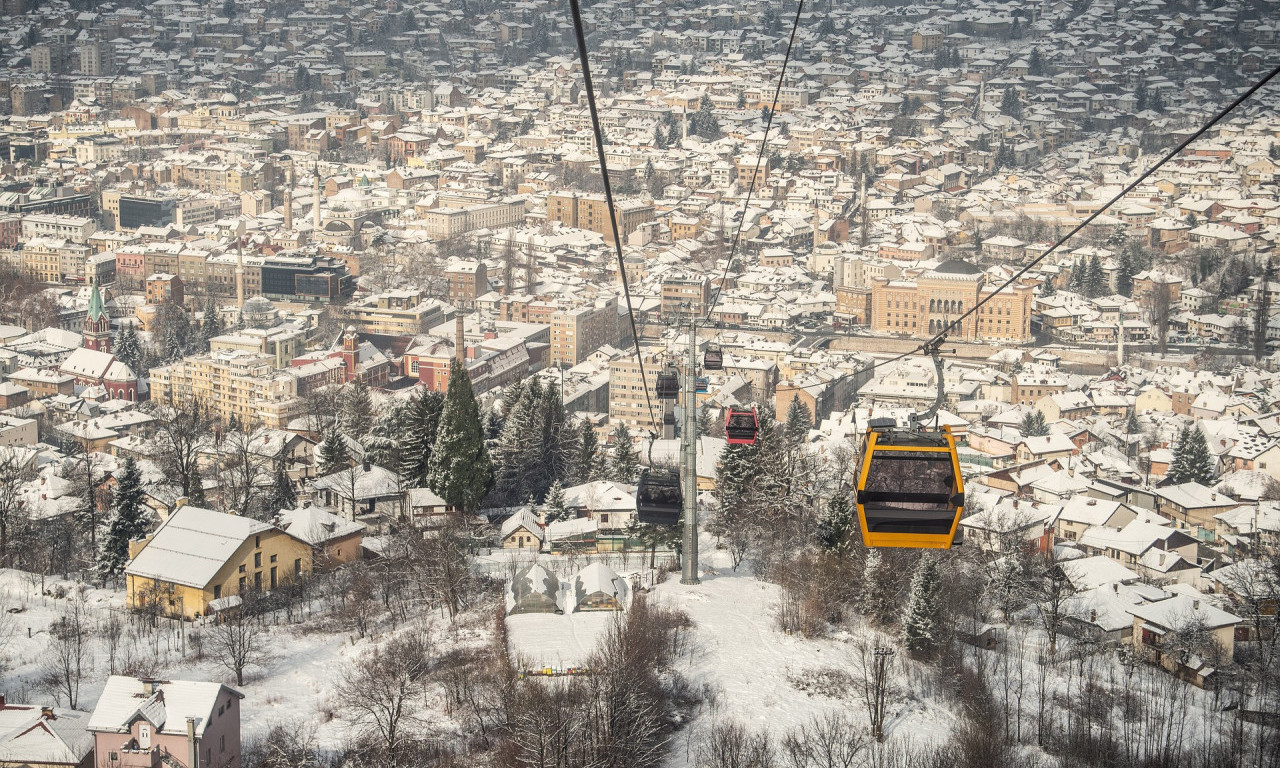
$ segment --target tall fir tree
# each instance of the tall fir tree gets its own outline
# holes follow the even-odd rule
[[[207,352],[210,347],[210,340],[222,333],[223,327],[221,319],[218,313],[214,297],[211,293],[206,300],[201,319],[200,329],[201,351]]]
[[[1025,414],[1019,426],[1022,433],[1023,437],[1039,437],[1049,435],[1049,428],[1045,415],[1038,409],[1034,409]]]
[[[893,568],[885,561],[879,549],[868,549],[863,563],[862,576],[863,589],[860,604],[861,611],[877,625],[888,626],[898,619],[898,597]]]
[[[1121,251],[1116,274],[1116,293],[1129,298],[1132,294],[1133,288],[1133,281],[1135,273],[1132,257],[1129,250],[1126,249]]]
[[[1259,289],[1255,298],[1254,319],[1254,326],[1252,336],[1254,359],[1260,362],[1267,354],[1267,338],[1271,316],[1271,297],[1270,286],[1274,281],[1276,276],[1275,267],[1272,257],[1268,255],[1262,267],[1262,273],[1259,279]]]
[[[931,554],[927,553],[921,557],[913,576],[907,605],[902,622],[902,633],[904,645],[910,654],[918,658],[932,657],[940,646],[942,639],[938,613],[939,606],[938,601],[940,580],[936,561]]]
[[[371,394],[367,382],[358,377],[342,390],[340,420],[342,432],[352,440],[361,441],[370,432],[373,422],[373,407]]]
[[[144,537],[148,531],[148,522],[145,507],[141,473],[133,457],[126,457],[112,495],[111,508],[98,541],[99,546],[95,565],[98,576],[102,582],[121,575],[129,559],[129,542]]]
[[[600,478],[601,471],[599,449],[599,442],[594,427],[588,419],[582,419],[579,424],[578,457],[575,463],[575,482],[579,484],[596,480]]]
[[[625,424],[620,422],[612,433],[613,445],[610,451],[608,465],[608,475],[610,479],[620,483],[630,484],[635,483],[639,473],[639,459],[629,430]]]
[[[1086,290],[1086,281],[1088,270],[1088,265],[1087,260],[1082,259],[1075,262],[1072,266],[1068,289],[1072,292],[1083,295]]]
[[[543,504],[543,515],[545,523],[549,524],[570,518],[571,514],[566,506],[566,499],[563,486],[557,478],[552,484],[546,494]]]
[[[147,373],[140,370],[141,356],[141,349],[136,332],[132,325],[124,325],[117,335],[114,353],[116,358],[132,369],[140,377]]]
[[[407,484],[418,487],[426,487],[428,471],[436,440],[441,416],[443,412],[445,397],[442,393],[422,388],[410,401],[406,416],[402,441],[401,474]]]
[[[326,434],[320,446],[320,460],[318,471],[321,476],[326,476],[349,468],[351,464],[349,452],[345,441],[340,431],[336,428],[331,428]]]
[[[847,493],[842,490],[830,498],[826,506],[824,513],[817,526],[816,536],[819,544],[825,549],[832,552],[848,553],[857,539],[859,525],[855,509]]]
[[[1107,289],[1106,280],[1098,255],[1094,254],[1088,261],[1085,279],[1085,295],[1090,298],[1095,298],[1104,295]]]
[[[493,468],[486,448],[478,409],[470,379],[463,365],[455,359],[451,362],[449,382],[434,448],[431,455],[428,471],[428,484],[447,504],[466,514],[473,513],[490,489],[493,481]]]
[[[788,407],[784,432],[787,440],[793,443],[799,443],[805,440],[813,426],[813,418],[810,409],[799,397],[794,397]]]
[[[1167,474],[1169,481],[1174,484],[1194,482],[1204,485],[1210,485],[1214,478],[1214,459],[1209,450],[1204,434],[1196,424],[1182,429],[1174,449],[1174,456]]]
[[[271,489],[265,501],[266,510],[271,516],[282,510],[297,508],[297,497],[293,482],[286,473],[283,461],[276,463]]]

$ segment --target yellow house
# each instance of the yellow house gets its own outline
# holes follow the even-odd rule
[[[1173,408],[1173,400],[1171,396],[1156,386],[1148,386],[1138,393],[1135,404],[1136,412],[1143,413],[1156,411],[1163,412],[1171,412]]]
[[[130,544],[131,561],[125,569],[128,607],[137,610],[153,610],[166,615],[193,618],[213,612],[210,605],[213,601],[251,591],[269,591],[297,577],[312,572],[312,545],[268,523],[198,507],[182,506],[175,510],[151,537]]]

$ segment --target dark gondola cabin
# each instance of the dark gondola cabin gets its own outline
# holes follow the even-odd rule
[[[648,468],[641,471],[636,496],[636,516],[640,523],[656,525],[676,525],[680,518],[683,502],[679,471],[674,469],[660,468]]]
[[[677,399],[680,389],[679,382],[679,372],[673,367],[668,366],[658,373],[656,383],[656,393],[658,398],[664,400],[673,400]]]
[[[954,438],[947,426],[937,430],[910,430],[873,422],[868,431],[857,486],[857,507],[864,543],[872,547],[950,548],[954,541],[957,525],[963,510],[964,492]]]
[[[730,408],[726,420],[725,428],[727,443],[737,445],[751,445],[755,443],[758,430],[758,418],[755,410],[738,409]]]
[[[709,347],[704,354],[703,366],[706,371],[719,371],[723,370],[723,353],[721,349],[717,347]]]
[[[705,377],[697,377],[695,380],[695,391],[700,394],[708,393],[709,389],[709,380]]]

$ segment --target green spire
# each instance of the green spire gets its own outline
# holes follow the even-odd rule
[[[93,284],[88,307],[88,320],[95,321],[106,316],[103,300],[97,284]]]

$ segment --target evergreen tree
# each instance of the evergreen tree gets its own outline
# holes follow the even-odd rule
[[[1045,75],[1045,67],[1043,58],[1038,48],[1033,48],[1028,61],[1028,74],[1034,76],[1039,77]]]
[[[117,335],[114,353],[117,359],[129,366],[132,370],[140,376],[145,375],[145,371],[140,370],[141,356],[141,350],[137,335],[132,325],[124,325]]]
[[[1116,278],[1116,292],[1121,295],[1128,297],[1132,295],[1133,285],[1133,280],[1135,272],[1131,256],[1127,249],[1121,252],[1117,269]]]
[[[719,119],[715,116],[710,98],[703,97],[699,108],[690,119],[690,131],[709,141],[713,141],[720,138],[722,134]]]
[[[204,490],[202,472],[198,463],[192,465],[189,475],[188,486],[188,503],[192,506],[204,506],[207,502]]]
[[[1035,409],[1025,414],[1020,424],[1020,430],[1024,437],[1035,437],[1044,436],[1049,434],[1049,428],[1044,414],[1039,409]]]
[[[531,115],[525,115],[520,122],[517,133],[521,136],[526,136],[532,133],[535,127],[535,121]]]
[[[668,137],[661,124],[655,125],[652,143],[655,149],[666,149],[669,145]]]
[[[848,551],[856,540],[859,527],[856,511],[847,494],[842,491],[829,499],[823,518],[819,521],[816,534],[819,544],[828,551],[844,553]]]
[[[897,619],[898,605],[897,587],[894,580],[894,569],[884,561],[882,554],[878,549],[869,549],[863,563],[862,579],[863,591],[861,606],[862,612],[876,624],[887,627]]]
[[[412,407],[410,402],[405,401],[391,408],[389,412],[378,418],[374,418],[369,430],[360,441],[366,460],[373,464],[390,470],[403,477],[402,462],[404,455],[401,439],[408,427],[408,415]]]
[[[1271,313],[1271,295],[1269,287],[1275,280],[1275,267],[1272,258],[1269,254],[1262,268],[1262,273],[1259,279],[1259,288],[1255,300],[1253,338],[1253,353],[1256,361],[1260,361],[1267,355],[1267,334]]]
[[[434,449],[431,455],[428,471],[428,484],[448,505],[468,514],[473,513],[489,490],[493,480],[493,468],[483,439],[479,411],[465,367],[455,359],[451,362],[449,382]]]
[[[297,507],[297,497],[293,482],[288,476],[285,470],[284,462],[277,462],[271,489],[265,503],[267,511],[271,514],[288,509],[293,509]]]
[[[1167,474],[1169,481],[1174,484],[1193,482],[1208,486],[1214,479],[1214,460],[1208,448],[1205,436],[1198,426],[1192,425],[1182,429],[1174,449],[1174,457]]]
[[[141,473],[134,459],[128,456],[124,462],[113,493],[110,512],[98,540],[99,547],[95,564],[97,573],[102,582],[119,576],[128,562],[128,546],[130,541],[146,536],[148,522],[143,504],[144,496]]]
[[[427,483],[427,474],[437,437],[438,428],[443,410],[445,397],[442,393],[423,388],[411,399],[407,411],[403,442],[403,451],[401,459],[401,473],[406,483],[416,487],[425,487]]]
[[[200,329],[201,351],[207,352],[210,347],[210,340],[222,333],[223,329],[221,319],[218,314],[216,305],[213,295],[208,295],[202,315]]]
[[[1017,93],[1012,86],[1007,86],[1003,93],[1000,109],[1002,114],[1015,118],[1020,118],[1022,113],[1022,106]]]
[[[235,0],[224,0],[222,11],[222,15],[229,19],[234,19],[237,13],[237,10]]]
[[[357,377],[351,384],[344,388],[341,400],[340,424],[343,433],[352,440],[360,441],[370,432],[373,422],[373,407],[369,387],[362,378]]]
[[[610,452],[607,472],[609,479],[621,483],[630,484],[635,483],[639,473],[639,461],[637,453],[632,441],[631,433],[625,424],[620,422],[613,432],[612,437],[614,444]]]
[[[567,509],[564,488],[558,479],[552,483],[546,494],[543,507],[544,522],[548,524],[571,518],[571,512]]]
[[[772,114],[770,107],[766,105],[761,107],[760,120],[761,124],[768,124]]]
[[[912,579],[906,610],[903,617],[903,640],[907,651],[917,658],[927,658],[932,656],[938,648],[942,639],[938,619],[938,596],[940,581],[936,562],[931,554],[927,553],[921,557]]]
[[[1096,253],[1088,259],[1087,270],[1084,278],[1085,282],[1085,295],[1090,298],[1094,298],[1105,294],[1107,286],[1105,277],[1101,267],[1101,263]]]
[[[787,439],[793,443],[799,443],[805,440],[813,426],[812,415],[808,407],[799,397],[794,397],[788,407],[784,432]]]
[[[598,440],[594,428],[588,419],[583,419],[579,424],[578,457],[575,463],[574,478],[577,484],[589,482],[599,479],[601,472]]]
[[[346,443],[338,429],[332,428],[327,432],[320,446],[320,463],[318,471],[321,476],[326,476],[344,470],[351,466],[350,458]]]
[[[1080,260],[1071,265],[1071,281],[1068,285],[1068,289],[1072,293],[1084,294],[1084,279],[1088,277],[1089,270],[1088,261]]]
[[[1135,111],[1140,112],[1145,111],[1148,107],[1148,92],[1145,78],[1137,84],[1135,91]]]
[[[294,75],[294,91],[301,92],[310,89],[310,75],[308,70],[301,62],[296,69]]]

